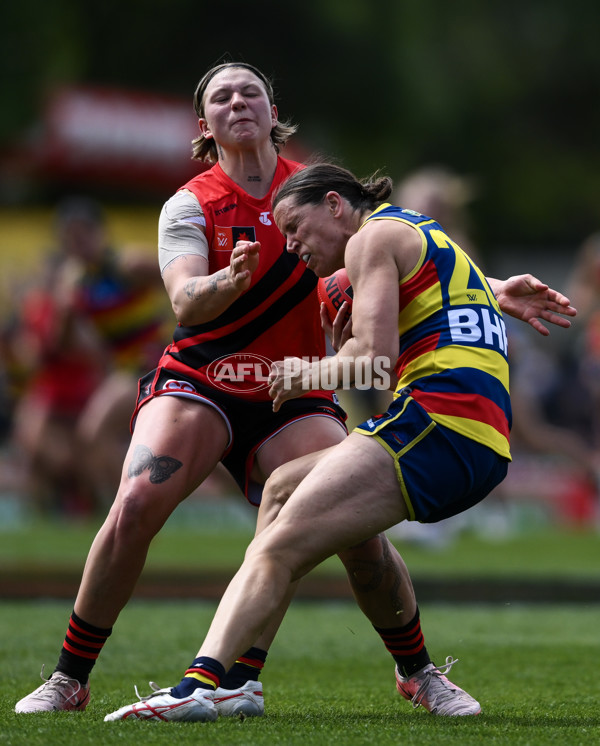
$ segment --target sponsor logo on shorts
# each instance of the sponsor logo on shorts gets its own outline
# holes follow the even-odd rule
[[[186,381],[170,379],[165,384],[161,390],[163,391],[178,392],[193,393],[197,393],[196,388],[190,383]]]
[[[207,377],[214,386],[224,391],[240,393],[249,393],[269,388],[269,376],[271,369],[272,361],[266,357],[250,353],[234,353],[217,359],[210,364],[207,370]]]
[[[378,357],[373,360],[367,357],[349,358],[339,358],[338,376],[334,381],[329,371],[319,369],[319,357],[299,358],[286,358],[274,368],[273,363],[268,357],[250,353],[236,353],[221,357],[210,364],[206,372],[208,380],[216,387],[225,391],[238,393],[249,393],[270,388],[273,379],[279,381],[279,386],[286,390],[299,387],[304,391],[315,390],[356,389],[363,390],[373,388],[386,391],[390,386],[390,362],[388,358]]]

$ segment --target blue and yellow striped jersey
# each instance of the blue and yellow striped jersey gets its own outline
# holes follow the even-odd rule
[[[511,414],[506,329],[498,303],[484,275],[461,248],[451,240],[435,220],[410,210],[384,204],[372,213],[363,224],[376,220],[396,220],[414,227],[421,237],[422,249],[419,263],[399,284],[399,312],[398,323],[400,344],[399,355],[395,370],[398,377],[397,392],[409,386],[412,390],[412,395],[427,411],[433,420],[492,449],[503,457],[510,458],[509,437]]]

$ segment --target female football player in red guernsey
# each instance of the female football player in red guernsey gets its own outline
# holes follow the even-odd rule
[[[180,189],[164,206],[159,223],[159,259],[164,282],[178,322],[172,341],[155,369],[141,380],[130,445],[116,499],[91,547],[56,669],[49,680],[17,704],[16,712],[84,709],[89,699],[89,673],[143,569],[150,542],[176,508],[222,461],[252,504],[260,503],[260,485],[280,465],[345,440],[344,415],[331,392],[318,391],[288,402],[274,413],[268,390],[269,363],[290,356],[302,358],[326,355],[316,295],[317,278],[298,257],[286,251],[285,242],[272,217],[271,196],[284,179],[302,166],[278,155],[294,128],[279,122],[271,85],[260,71],[244,63],[225,63],[210,70],[201,80],[194,98],[201,134],[194,143],[194,156],[215,164]],[[421,704],[440,715],[462,715],[479,713],[479,704],[433,666],[424,644],[415,597],[406,567],[383,533],[340,555],[359,603],[393,655],[400,674],[416,692],[424,681],[432,682]],[[217,695],[219,715],[263,714],[262,685],[257,681],[269,648],[293,592],[293,588],[259,640],[234,664]],[[555,300],[541,287],[518,291],[538,301],[535,316]],[[195,682],[192,666],[188,683]]]

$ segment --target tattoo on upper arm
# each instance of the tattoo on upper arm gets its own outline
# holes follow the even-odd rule
[[[128,477],[134,477],[139,476],[147,469],[150,471],[149,480],[151,484],[159,484],[164,482],[184,464],[178,460],[169,456],[155,456],[149,448],[143,445],[139,445],[135,448],[131,462],[128,468]]]

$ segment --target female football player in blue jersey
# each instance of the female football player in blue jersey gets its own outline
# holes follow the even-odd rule
[[[391,192],[391,180],[384,177],[364,184],[339,166],[317,164],[293,174],[274,195],[274,217],[287,242],[287,249],[318,276],[326,276],[345,265],[354,289],[352,333],[335,355],[315,361],[291,360],[275,362],[270,378],[274,412],[309,392],[344,386],[358,374],[358,360],[379,377],[394,381],[395,395],[388,411],[362,422],[342,443],[279,468],[267,482],[260,531],[250,546],[243,564],[225,593],[203,645],[178,686],[162,690],[108,715],[105,719],[212,720],[218,718],[219,688],[228,670],[269,625],[271,617],[278,613],[294,583],[327,557],[355,547],[404,520],[435,522],[462,512],[482,500],[505,477],[510,459],[509,436],[511,418],[506,333],[499,304],[486,277],[432,218],[385,203]],[[399,693],[434,713],[452,715],[477,714],[478,702],[451,684],[443,674],[456,662],[448,657],[444,671],[429,661],[413,676],[403,672],[402,648],[421,635],[414,619],[413,628],[376,628],[396,660],[396,680]],[[299,475],[304,476],[276,516],[264,517]]]
[[[177,321],[172,341],[155,369],[141,379],[132,437],[115,500],[91,547],[56,669],[48,681],[16,704],[16,712],[29,713],[51,710],[84,710],[89,699],[89,675],[142,571],[150,543],[177,506],[222,462],[229,470],[250,502],[259,505],[262,482],[279,466],[346,440],[345,418],[331,391],[311,390],[273,409],[267,383],[261,382],[260,368],[246,365],[249,356],[256,360],[326,355],[316,293],[317,277],[301,255],[285,251],[285,241],[273,219],[271,198],[284,179],[303,166],[278,155],[295,128],[279,120],[270,82],[259,70],[245,63],[231,62],[212,67],[200,81],[194,97],[200,132],[194,144],[194,156],[213,165],[179,189],[164,205],[159,222],[159,260],[163,278]],[[432,694],[421,703],[441,715],[478,713],[478,701],[450,683],[432,665],[422,635],[417,604],[407,569],[398,553],[384,535],[374,532],[362,545],[344,548],[340,554],[359,604],[394,653],[399,672],[417,690],[433,669],[446,704]],[[257,679],[293,591],[269,617],[269,626],[247,646],[221,683],[225,691],[217,703],[219,714],[263,714],[262,685]],[[545,285],[528,285],[525,279],[507,287],[506,297],[521,308],[521,316],[534,319],[555,309],[567,313]],[[223,385],[223,377],[214,374],[214,362],[239,363],[245,373]]]

